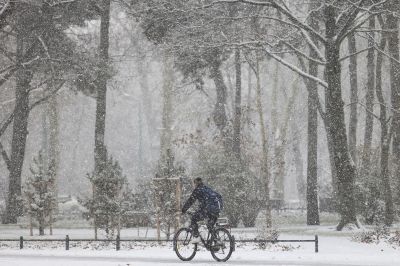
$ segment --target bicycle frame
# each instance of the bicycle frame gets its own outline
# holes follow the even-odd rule
[[[205,248],[209,251],[210,250],[212,246],[210,245],[212,245],[211,240],[212,234],[213,234],[216,227],[215,225],[211,230],[206,226],[207,230],[207,239],[204,239],[201,235],[200,233],[199,235],[200,239]]]

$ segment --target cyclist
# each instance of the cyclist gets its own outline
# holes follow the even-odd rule
[[[207,225],[209,229],[213,227],[216,222],[223,207],[222,196],[218,193],[203,184],[202,179],[199,177],[194,179],[193,183],[194,189],[191,195],[184,205],[182,209],[182,213],[185,213],[192,205],[197,199],[200,203],[199,208],[193,215],[191,221],[191,227],[193,231],[193,237],[191,243],[195,244],[200,242],[200,240],[197,222],[203,220],[207,218],[208,220]]]

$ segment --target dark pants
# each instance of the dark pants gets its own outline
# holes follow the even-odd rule
[[[200,221],[207,219],[208,219],[207,226],[208,229],[210,230],[215,224],[218,218],[219,214],[217,213],[215,214],[209,213],[205,210],[197,210],[193,215],[191,219],[191,228],[193,229],[193,233],[194,237],[198,237],[199,235],[198,226],[197,222]]]

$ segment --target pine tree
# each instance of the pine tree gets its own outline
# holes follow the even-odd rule
[[[121,217],[125,211],[123,207],[123,191],[127,184],[127,178],[123,175],[122,170],[118,162],[111,157],[108,157],[105,166],[101,172],[93,172],[87,175],[93,187],[93,194],[92,198],[87,198],[84,202],[85,207],[89,209],[88,217],[93,218],[96,222],[94,225],[104,230],[109,238],[114,236],[116,229],[119,233]]]
[[[39,235],[44,235],[45,226],[51,224],[52,221],[50,220],[51,214],[57,206],[55,188],[54,184],[55,180],[52,168],[46,169],[44,158],[41,151],[40,151],[37,157],[33,159],[33,163],[30,169],[31,175],[26,182],[23,191],[26,213],[37,220],[39,228]]]

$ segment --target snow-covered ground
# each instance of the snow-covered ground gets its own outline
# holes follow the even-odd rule
[[[312,239],[313,234],[317,232],[319,236],[319,253],[314,253],[314,243],[284,243],[273,245],[264,250],[253,244],[238,244],[235,252],[226,264],[234,265],[348,265],[393,266],[400,265],[400,247],[395,247],[383,241],[378,244],[364,244],[351,241],[351,232],[333,233],[332,227],[302,227],[284,228],[278,239]],[[160,246],[139,243],[133,244],[123,243],[120,251],[115,251],[112,244],[109,248],[101,246],[101,250],[96,250],[88,244],[81,246],[72,245],[69,251],[64,250],[64,244],[59,242],[59,248],[49,247],[42,243],[36,242],[26,245],[22,251],[18,249],[17,243],[13,246],[5,246],[1,242],[0,251],[0,266],[85,266],[122,266],[153,265],[214,265],[221,264],[214,261],[209,253],[203,250],[197,253],[192,262],[183,262],[179,260],[173,251],[170,244]],[[72,238],[92,238],[92,231],[88,229],[56,229],[53,238],[59,238],[68,234]],[[16,238],[20,235],[26,236],[27,231],[22,229],[0,228],[1,238]],[[234,229],[233,233],[237,239],[254,237],[255,229]],[[128,238],[137,237],[137,230],[123,230],[123,237]],[[139,236],[145,233],[145,229],[139,230]],[[147,236],[152,236],[155,230],[150,230]]]

